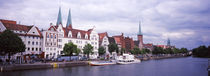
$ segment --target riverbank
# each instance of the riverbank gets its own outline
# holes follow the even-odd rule
[[[0,71],[2,72],[7,71],[11,71],[24,70],[39,69],[54,68],[70,67],[75,66],[83,66],[88,65],[88,62],[86,61],[73,61],[71,62],[59,62],[45,63],[41,63],[27,64],[16,64],[4,66],[0,66]]]
[[[174,58],[187,57],[191,55],[164,55],[162,56],[153,56],[140,58],[139,59],[143,61],[150,60],[154,60],[163,59]]]
[[[16,64],[4,66],[0,66],[0,72],[10,71],[25,70],[40,69],[55,68],[71,67],[76,66],[87,66],[89,61],[73,61],[69,62],[57,62],[41,63],[25,64]],[[184,55],[178,55],[176,56],[158,56],[148,57],[138,58],[143,61],[149,60],[164,59],[172,58],[187,57]]]

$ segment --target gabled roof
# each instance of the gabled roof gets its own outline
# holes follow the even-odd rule
[[[3,21],[1,21],[6,28],[11,30],[15,30],[28,32],[33,26],[29,26],[17,24],[16,23],[15,25],[16,21],[14,22],[7,20],[8,21],[5,20]]]
[[[6,29],[13,30],[22,31],[26,32],[26,34],[19,34],[18,32],[18,35],[25,36],[36,36],[38,35],[27,34],[28,31],[29,33],[29,31],[33,26],[22,25],[20,24],[16,24],[16,21],[6,20],[1,20],[0,18],[0,20],[2,23],[6,28]],[[40,31],[37,27],[34,28],[36,28],[38,32],[40,37],[42,37],[42,35]]]
[[[99,44],[100,46],[102,42],[104,37],[107,36],[108,38],[108,36],[107,32],[103,32],[105,33],[98,33],[99,37]]]
[[[77,38],[77,36],[79,31],[81,35],[81,39],[85,39],[85,35],[87,34],[88,36],[88,40],[90,38],[90,34],[92,31],[92,29],[89,29],[88,31],[76,29],[70,28],[64,28],[63,26],[64,33],[64,37],[68,37],[68,34],[70,30],[72,34],[72,38]],[[56,26],[56,28],[57,28],[57,27]]]

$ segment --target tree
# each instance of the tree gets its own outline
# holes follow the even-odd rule
[[[146,48],[147,49],[144,49],[147,54],[151,53],[150,52],[150,50]]]
[[[121,56],[124,52],[125,54],[126,49],[125,48],[121,48],[121,52],[120,50]]]
[[[63,53],[66,55],[70,56],[70,60],[72,55],[72,54],[78,50],[77,47],[77,45],[76,45],[71,42],[66,44],[65,45],[63,49]]]
[[[82,51],[78,48],[76,48],[78,49],[73,52],[74,53],[77,55],[80,55],[78,54]]]
[[[118,54],[119,50],[118,52],[119,49],[117,45],[118,44],[112,43],[108,45],[109,52],[112,54],[112,52],[116,51]]]
[[[136,55],[141,54],[141,52],[140,47],[139,49],[136,45],[133,49],[133,54]]]
[[[5,30],[1,35],[0,33],[0,53],[3,55],[8,55],[9,59],[10,62],[11,55],[22,52],[24,52],[26,47],[25,48],[25,44],[22,42],[22,40],[18,35],[13,32],[9,30]]]
[[[98,49],[99,53],[98,51],[99,55],[99,56],[104,55],[106,52],[104,47],[102,46],[101,45]]]
[[[203,46],[200,46],[196,48],[194,48],[192,52],[194,57],[205,57],[210,58],[210,54],[209,45],[208,48],[206,46],[202,45]]]
[[[162,54],[163,52],[163,48],[155,46],[154,47],[154,51],[153,49],[152,54]]]
[[[89,44],[86,44],[84,48],[83,49],[84,54],[86,54],[87,56],[88,59],[89,57],[89,55],[92,54],[93,54],[93,46]]]

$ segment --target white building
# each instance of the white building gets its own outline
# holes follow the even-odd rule
[[[96,58],[97,58],[98,54],[99,38],[98,34],[94,29],[90,29],[86,31],[87,30],[81,30],[72,28],[71,15],[69,10],[69,14],[66,27],[63,27],[61,15],[61,9],[59,9],[58,18],[56,25],[53,25],[51,24],[49,29],[45,31],[43,31],[43,38],[45,46],[44,47],[43,45],[44,50],[46,59],[47,58],[57,58],[57,56],[62,55],[63,55],[63,49],[66,43],[72,42],[73,43],[77,45],[77,49],[78,47],[81,51],[81,54],[79,55],[82,55],[84,46],[89,43],[90,44],[93,46],[94,50],[93,49],[94,54],[89,57],[93,59]],[[50,44],[51,43],[53,43],[58,46],[57,47],[53,45]],[[45,43],[49,43],[49,44],[49,46],[46,46],[47,44]],[[47,35],[48,35],[50,32],[49,39]],[[53,34],[53,37],[50,36]]]
[[[94,28],[86,30],[81,30],[72,28],[71,15],[69,10],[69,14],[66,27],[63,27],[61,15],[61,9],[59,9],[58,18],[56,25],[50,24],[49,28],[45,30],[40,31],[37,27],[33,26],[29,26],[17,24],[16,21],[6,20],[0,20],[0,32],[2,32],[7,29],[9,29],[13,31],[19,35],[26,46],[26,49],[24,53],[23,53],[24,55],[31,54],[43,54],[45,59],[46,58],[51,59],[56,58],[61,55],[63,55],[63,47],[64,47],[66,43],[72,42],[77,45],[78,48],[81,49],[81,54],[79,55],[83,55],[83,50],[82,50],[86,44],[90,43],[93,47],[93,50],[94,54],[89,57],[93,59],[96,58],[97,58],[98,54],[99,42],[99,38],[98,34],[94,29]]]
[[[25,52],[23,52],[23,55],[40,54],[42,53],[42,46],[43,44],[42,35],[39,29],[35,26],[30,26],[18,24],[15,22],[17,21],[5,20],[0,19],[0,32],[2,32],[7,29],[11,30],[12,31],[17,34],[18,34],[18,35],[22,40],[24,43],[26,47]],[[17,53],[16,55],[18,55]]]

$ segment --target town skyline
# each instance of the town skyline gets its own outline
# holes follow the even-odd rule
[[[58,1],[52,2],[52,4],[46,5],[43,4],[49,1],[24,1],[23,3],[14,1],[12,0],[7,1],[0,1],[1,5],[0,6],[0,10],[6,12],[0,12],[0,18],[5,19],[17,21],[21,21],[21,24],[31,25],[36,24],[34,25],[40,28],[47,29],[50,25],[50,23],[56,24],[57,17],[59,6],[61,7],[63,26],[65,27],[66,22],[69,9],[71,9],[72,20],[72,24],[74,28],[83,29],[87,30],[95,26],[98,33],[104,32],[108,32],[108,34],[112,36],[115,35],[119,35],[123,32],[125,36],[133,37],[132,38],[136,39],[137,37],[139,21],[141,21],[141,25],[144,36],[144,43],[153,43],[154,45],[159,44],[166,44],[167,38],[169,37],[172,45],[174,45],[179,48],[184,47],[191,49],[196,47],[200,45],[209,45],[210,37],[209,39],[208,33],[210,33],[209,28],[208,16],[203,16],[202,14],[208,15],[209,10],[204,6],[208,6],[208,2],[202,1],[192,1],[183,1],[185,3],[180,3],[181,1],[175,1],[173,0],[169,1],[165,1],[165,3],[173,4],[172,5],[167,5],[172,7],[166,7],[169,9],[165,9],[166,4],[160,3],[153,1],[147,3],[149,4],[154,3],[154,7],[146,8],[139,7],[139,3],[144,1],[137,2],[139,1],[133,1],[126,3],[125,4],[126,0],[118,3],[118,2],[114,3],[105,1],[100,2],[94,1],[86,3],[85,1],[78,2],[70,1],[62,1],[60,5]],[[196,3],[195,7],[199,9],[189,9],[192,7],[187,7],[185,6],[190,6],[194,3]],[[174,4],[179,4],[185,7],[182,9],[177,5],[171,6]],[[10,5],[11,2],[20,7],[11,7],[14,5]],[[125,8],[127,4],[134,4]],[[150,6],[145,3],[145,7]],[[189,10],[183,11],[183,10],[187,9]],[[175,10],[175,13],[171,12]],[[198,18],[193,20],[192,18]],[[39,3],[41,4],[36,4],[36,2]],[[160,16],[154,15],[159,14]],[[203,11],[203,13],[199,13]],[[136,10],[134,9],[139,8]],[[144,10],[141,12],[139,11]],[[10,12],[15,11],[17,12]]]

